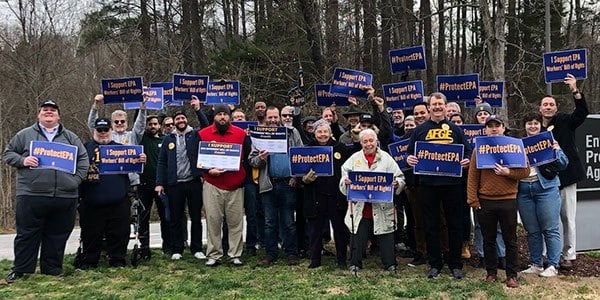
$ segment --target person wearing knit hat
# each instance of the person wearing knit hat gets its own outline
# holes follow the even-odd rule
[[[214,114],[215,116],[222,112],[226,113],[227,115],[231,115],[231,111],[228,105],[224,104],[217,104],[216,106],[215,104],[213,111],[214,109]]]
[[[486,120],[489,116],[493,114],[492,109],[489,103],[484,102],[477,105],[475,109],[476,113],[477,123],[480,124],[484,124]]]

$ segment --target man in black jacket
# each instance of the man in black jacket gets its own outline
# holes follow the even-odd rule
[[[565,153],[569,160],[569,164],[565,170],[559,172],[561,197],[562,201],[561,206],[561,219],[563,226],[563,247],[561,267],[568,269],[572,268],[572,263],[576,258],[576,226],[575,222],[576,216],[577,192],[576,184],[584,178],[584,170],[575,145],[575,131],[585,120],[589,112],[588,107],[583,94],[577,89],[575,76],[568,74],[564,81],[569,88],[573,95],[575,109],[571,114],[558,112],[557,101],[553,96],[547,95],[542,98],[539,109],[543,117],[542,131],[552,131],[553,135]]]

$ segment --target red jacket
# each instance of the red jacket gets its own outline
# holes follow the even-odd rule
[[[204,180],[220,189],[227,190],[234,190],[243,186],[245,179],[245,170],[242,165],[246,154],[244,150],[244,145],[246,137],[246,132],[237,126],[230,125],[227,131],[222,136],[219,132],[214,124],[202,129],[198,132],[201,141],[230,143],[242,145],[240,167],[238,171],[228,171],[219,176],[210,176],[206,170],[203,173]]]

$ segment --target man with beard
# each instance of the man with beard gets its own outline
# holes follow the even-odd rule
[[[126,267],[126,261],[127,247],[129,239],[130,204],[128,200],[129,179],[126,174],[99,174],[99,168],[100,164],[99,145],[122,145],[113,141],[109,118],[99,118],[94,123],[93,139],[84,144],[89,158],[90,166],[86,177],[80,187],[80,202],[79,209],[82,246],[82,259],[75,267],[79,269],[96,268],[99,261],[104,237],[106,241],[106,252],[109,258],[109,266],[114,267]],[[143,164],[147,158],[143,152],[140,156],[140,160]]]
[[[440,237],[440,210],[442,206],[448,229],[449,254],[447,260],[452,276],[456,279],[460,279],[464,276],[462,272],[461,250],[462,244],[462,222],[463,206],[461,194],[462,183],[460,177],[442,176],[420,175],[418,187],[420,196],[419,201],[423,203],[422,207],[428,258],[430,269],[427,273],[427,278],[434,278],[438,276],[443,265]],[[408,153],[414,153],[415,145],[417,141],[445,144],[464,144],[464,158],[459,162],[463,168],[469,165],[471,154],[471,147],[458,126],[448,121],[445,116],[446,98],[442,93],[432,93],[430,97],[430,119],[413,130],[408,148]],[[417,156],[409,155],[406,160],[409,165],[414,167],[418,162]]]
[[[250,165],[259,169],[258,184],[265,215],[265,238],[267,255],[257,263],[261,266],[269,266],[278,258],[278,241],[281,236],[288,265],[298,265],[296,227],[294,221],[294,211],[296,204],[295,189],[297,182],[297,178],[291,176],[289,161],[289,155],[285,153],[270,154],[267,149],[258,149],[253,143],[252,150],[249,156]],[[276,127],[280,126],[279,110],[274,107],[268,107],[266,114],[267,126]],[[287,141],[288,147],[303,146],[299,132],[294,128],[287,128]],[[281,227],[282,233],[278,232]]]
[[[189,126],[186,114],[182,111],[176,111],[173,116],[175,130],[164,137],[158,159],[155,191],[160,195],[165,192],[169,200],[169,209],[171,213],[170,232],[171,244],[170,249],[172,253],[171,259],[178,260],[182,258],[185,238],[184,233],[184,215],[186,203],[191,221],[191,241],[190,246],[192,254],[198,259],[207,259],[202,250],[202,224],[201,220],[202,200],[202,193],[201,170],[197,168],[198,140],[197,130]],[[191,104],[201,121],[201,126],[207,120],[200,109],[200,105],[197,97],[193,96]]]
[[[392,112],[393,130],[393,134],[399,137],[400,137],[404,136],[405,132],[404,125],[404,113],[402,109],[393,109]]]
[[[206,263],[207,266],[216,266],[220,261],[223,255],[223,250],[221,240],[223,233],[221,229],[225,217],[227,218],[228,236],[228,254],[234,267],[242,265],[241,256],[243,248],[243,241],[242,237],[244,208],[243,190],[246,173],[241,160],[238,171],[229,171],[219,168],[213,168],[203,171],[204,182],[203,191],[204,204],[206,212],[208,241],[207,252],[208,259]],[[200,141],[236,144],[243,146],[241,157],[250,152],[250,142],[244,130],[230,124],[230,109],[225,105],[219,104],[214,107],[214,124],[199,131]]]

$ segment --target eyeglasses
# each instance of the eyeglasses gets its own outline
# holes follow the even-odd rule
[[[105,133],[109,131],[109,128],[97,128],[96,131],[100,133]]]
[[[174,123],[165,123],[164,126],[169,127],[174,126]]]
[[[126,120],[114,120],[113,122],[116,124],[125,124],[126,122]]]
[[[291,114],[281,114],[282,117],[293,117],[293,115]]]

